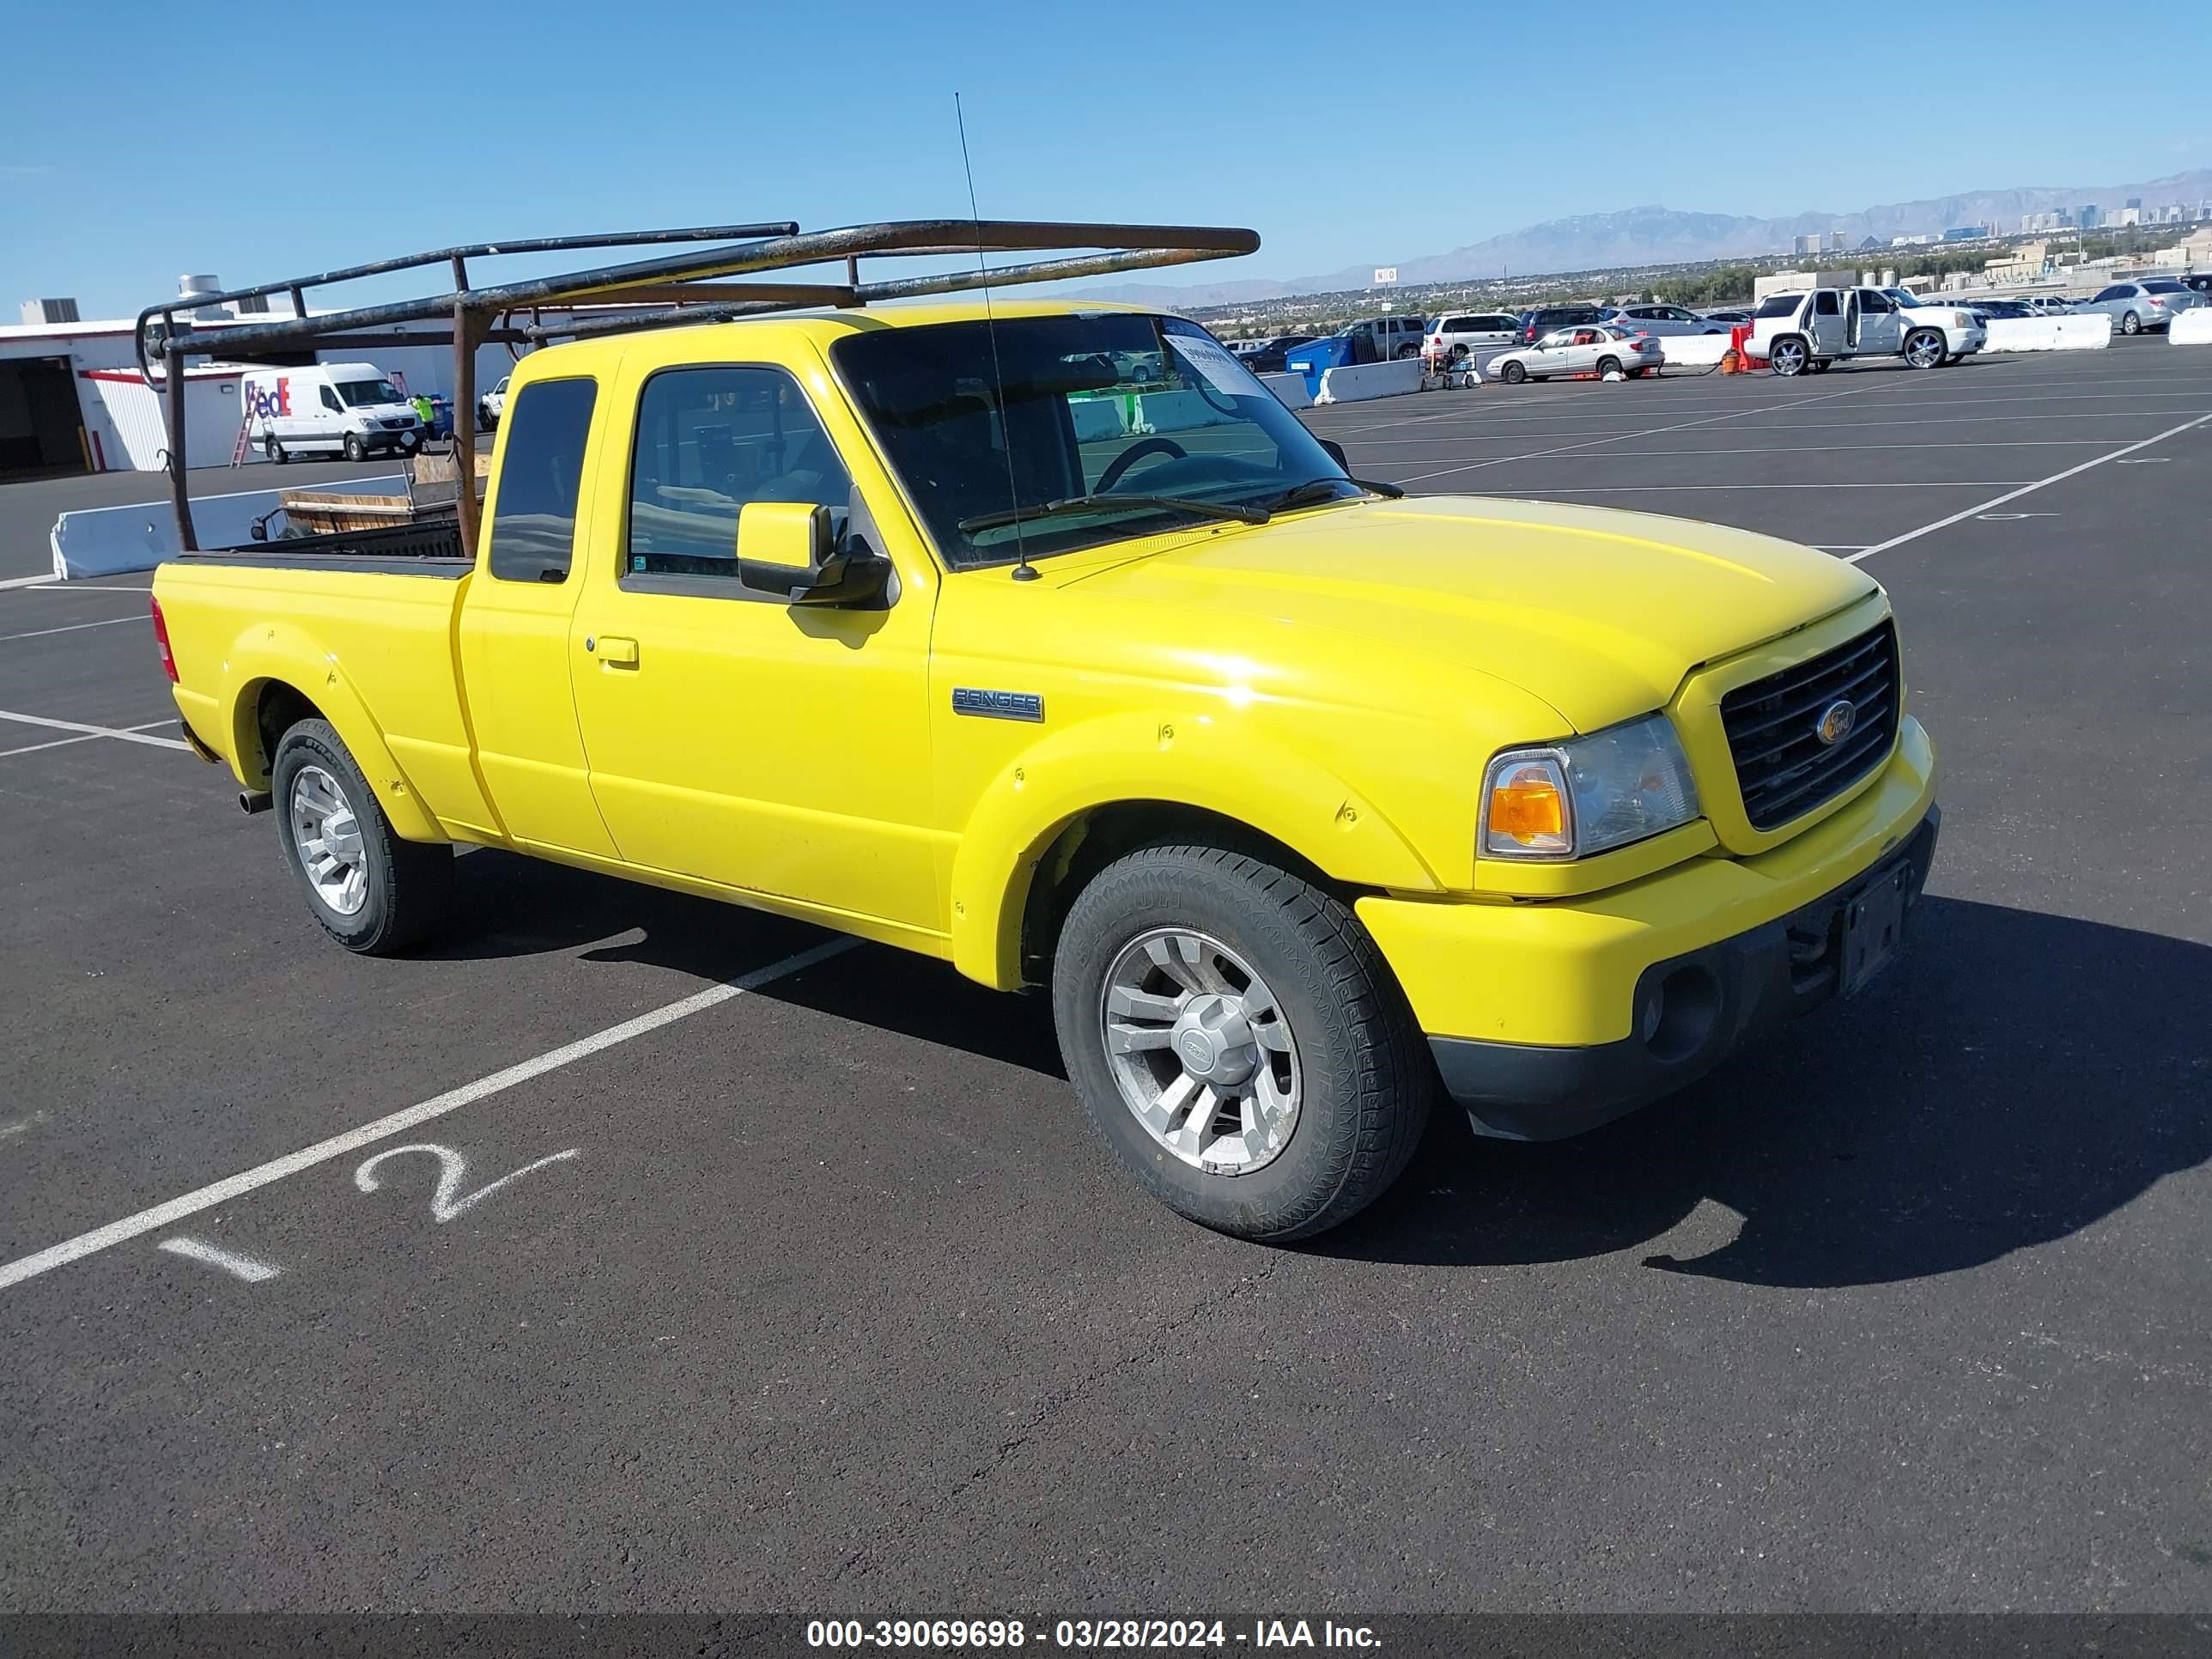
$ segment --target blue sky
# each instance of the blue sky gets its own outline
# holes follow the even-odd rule
[[[191,29],[143,0],[116,5],[27,9],[9,30],[15,69],[0,124],[0,320],[33,295],[76,295],[88,316],[123,314],[169,294],[185,270],[245,283],[455,242],[639,226],[793,218],[810,227],[966,210],[951,94],[962,92],[985,216],[1239,223],[1262,233],[1261,254],[1165,279],[1293,275],[1407,259],[1544,219],[1640,204],[1772,216],[2019,185],[2116,184],[2212,165],[2212,24],[2198,7],[2164,8],[2165,42],[2118,47],[2092,8],[2039,1],[1916,6],[1587,4],[1486,19],[1482,9],[1392,9],[1386,25],[1364,9],[1297,1],[1062,8],[967,3],[721,6],[691,12],[574,4],[227,9]],[[149,47],[166,38],[238,58],[171,76]],[[1767,53],[1825,40],[1795,88],[1773,74]],[[328,21],[343,15],[358,39],[333,40]]]

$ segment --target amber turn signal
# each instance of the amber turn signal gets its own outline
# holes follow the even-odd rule
[[[1492,848],[1504,844],[1531,852],[1561,853],[1571,850],[1572,842],[1565,782],[1555,761],[1529,757],[1493,770],[1486,818],[1486,840]]]

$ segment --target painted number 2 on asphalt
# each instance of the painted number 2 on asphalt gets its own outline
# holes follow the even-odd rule
[[[380,1168],[399,1159],[417,1156],[434,1161],[438,1167],[437,1181],[428,1200],[432,1222],[441,1225],[478,1206],[497,1192],[537,1170],[580,1157],[580,1148],[574,1147],[539,1158],[471,1191],[464,1191],[468,1172],[463,1155],[451,1147],[434,1143],[415,1143],[382,1152],[364,1160],[354,1171],[354,1185],[362,1194],[375,1194],[384,1187],[388,1177],[380,1176]],[[198,1237],[178,1236],[161,1241],[157,1247],[165,1252],[212,1266],[246,1283],[260,1283],[283,1275],[282,1266],[222,1249]]]

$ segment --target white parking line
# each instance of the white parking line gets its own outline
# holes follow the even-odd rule
[[[0,580],[0,591],[25,588],[39,586],[55,584],[56,579],[50,571],[36,575]]]
[[[1869,432],[1908,426],[1938,424],[1984,425],[2045,421],[2089,421],[2100,419],[2168,419],[2178,410],[2133,410],[2130,411],[2073,411],[2011,416],[1954,416],[1873,421],[1752,422],[1739,430],[1765,432],[1790,432],[1840,429]],[[1374,444],[1443,442],[1480,443],[1511,439],[1565,434],[1589,429],[1584,425],[1514,428],[1457,434],[1456,438],[1371,440]],[[1767,404],[1736,412],[1738,416],[1794,409],[1796,404]],[[1709,421],[1690,421],[1674,427],[1651,428],[1654,433],[1714,423]],[[1625,432],[1598,441],[1606,441],[1649,435],[1641,432]],[[1716,420],[1736,418],[1736,414],[1715,417]]]
[[[2115,438],[2102,440],[2077,438],[2056,440],[1971,441],[1881,444],[1839,443],[1814,446],[1781,445],[1729,447],[1615,451],[1616,455],[1684,457],[1742,455],[1792,455],[1811,453],[2062,447],[2121,446],[2129,441]],[[1514,434],[1495,434],[1454,438],[1413,438],[1372,440],[1361,447],[1482,442]]]
[[[227,1251],[204,1241],[194,1237],[181,1236],[161,1241],[156,1247],[163,1251],[215,1267],[247,1283],[260,1283],[281,1275],[281,1268],[244,1255]]]
[[[1546,497],[1598,493],[1640,493],[1664,491],[1724,491],[1785,489],[1807,490],[1987,488],[2005,486],[2018,481],[1940,480],[1936,481],[1814,483],[1733,483],[1668,484],[1629,484],[1608,486],[1541,487]]]
[[[8,642],[133,622],[149,623],[151,618],[145,614],[135,614],[129,616],[92,622],[26,631],[0,636],[0,642]]]
[[[115,592],[149,593],[153,591],[150,586],[145,586],[82,582],[75,584],[64,584],[46,577],[22,587],[25,592],[50,592],[73,596]]]
[[[149,745],[189,751],[191,746],[182,740],[148,736],[138,731],[32,715],[12,711],[0,710],[0,719],[41,727],[109,738]],[[149,724],[165,725],[172,722],[164,720]]]
[[[2100,456],[2020,488],[1849,556],[1847,562],[1856,563],[2005,504],[2212,421],[2211,411],[2106,455]]]
[[[840,954],[859,941],[842,936],[664,1006],[399,1111],[0,1267],[2,1290],[159,1229],[391,1136],[753,991]]]
[[[1788,404],[1755,404],[1720,415],[1637,431],[1607,435],[1528,454],[1490,459],[1394,480],[1402,484],[1522,460],[1533,459],[1596,447],[1604,444],[1710,425],[1784,407],[1796,407],[1851,397],[1875,389],[1872,386],[1845,390],[1810,398],[1794,399]]]
[[[7,750],[0,750],[0,758],[39,752],[56,748],[96,741],[108,734],[104,732],[69,737]],[[174,718],[146,723],[124,730],[130,732],[142,732],[179,724]]]

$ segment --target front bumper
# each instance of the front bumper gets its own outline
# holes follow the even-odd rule
[[[1624,887],[1577,899],[1499,904],[1366,898],[1357,909],[1392,966],[1430,1042],[1445,1085],[1480,1132],[1516,1139],[1553,1139],[1589,1129],[1695,1081],[1764,1026],[1818,1005],[1837,992],[1837,920],[1848,900],[1900,864],[1911,866],[1905,886],[1916,903],[1934,853],[1940,817],[1934,804],[1934,751],[1923,731],[1908,716],[1890,760],[1871,786],[1832,816],[1763,855],[1695,857]]]

